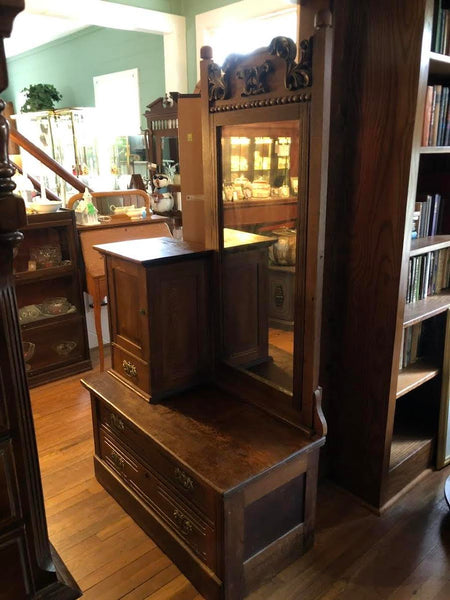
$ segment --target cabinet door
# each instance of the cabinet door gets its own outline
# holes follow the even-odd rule
[[[112,342],[132,354],[144,360],[149,360],[148,308],[147,303],[146,276],[144,267],[113,257],[107,257],[108,283],[109,289],[111,338]]]

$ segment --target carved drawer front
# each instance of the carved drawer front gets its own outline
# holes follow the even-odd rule
[[[197,507],[212,523],[216,523],[216,507],[218,503],[218,496],[213,489],[198,481],[184,466],[179,464],[165,454],[151,438],[131,424],[127,419],[111,409],[101,400],[98,400],[99,421],[105,429],[114,433],[118,438],[122,440],[138,454],[144,456],[146,461],[169,486],[175,489],[185,502],[191,503]]]
[[[112,438],[101,428],[100,433],[100,443],[101,457],[127,484],[133,491],[143,499],[146,503],[194,552],[198,557],[212,568],[216,568],[215,546],[216,542],[214,529],[199,515],[194,513],[161,482],[153,473],[127,452],[118,441]]]
[[[150,393],[150,370],[148,364],[137,357],[127,352],[113,343],[112,350],[112,367],[114,371],[133,386],[147,393]]]
[[[20,517],[18,498],[16,473],[14,463],[14,458],[11,440],[0,443],[0,529],[8,525]]]

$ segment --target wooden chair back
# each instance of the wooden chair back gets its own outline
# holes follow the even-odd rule
[[[116,190],[97,192],[91,192],[94,206],[96,207],[100,215],[105,215],[110,216],[112,213],[111,206],[121,207],[134,205],[136,208],[145,206],[148,215],[150,208],[150,200],[149,196],[145,191],[138,189],[131,189],[127,190]],[[79,193],[70,198],[66,208],[73,209],[76,203],[82,199],[83,194]]]

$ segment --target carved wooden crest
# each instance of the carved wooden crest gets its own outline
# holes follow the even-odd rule
[[[292,92],[306,88],[312,85],[312,39],[302,41],[300,45],[301,51],[301,57],[298,64],[295,60],[297,52],[296,44],[290,39],[285,37],[275,37],[267,48],[263,48],[248,56],[233,54],[229,56],[221,67],[214,63],[210,64],[208,68],[208,78],[209,100],[212,102],[229,99],[232,95],[231,84],[233,78],[243,80],[243,88],[240,95],[245,97],[268,93],[272,92],[268,82],[268,75],[276,70],[275,61],[265,57],[270,56],[278,57],[285,63],[284,83],[285,89]],[[259,56],[266,59],[257,64]],[[254,61],[248,60],[254,58]]]

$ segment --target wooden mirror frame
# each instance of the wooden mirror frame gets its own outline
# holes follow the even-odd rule
[[[275,38],[267,48],[262,48],[247,56],[231,55],[221,68],[212,61],[212,49],[204,46],[201,51],[201,85],[203,146],[203,163],[211,167],[204,173],[206,241],[207,247],[215,250],[214,286],[215,330],[220,332],[215,349],[216,379],[223,387],[269,412],[314,434],[325,435],[327,426],[321,409],[321,389],[319,385],[319,370],[323,256],[328,158],[328,140],[332,33],[329,12],[320,12],[316,19],[316,31],[310,39],[301,41],[301,58],[296,62],[297,48],[293,41],[283,37]],[[302,299],[295,308],[295,357],[302,357],[302,364],[294,367],[294,388],[292,397],[242,371],[223,364],[221,360],[222,251],[223,247],[222,232],[221,197],[218,132],[223,125],[299,119],[306,112],[308,120],[309,152],[307,173],[308,187],[303,215],[299,205],[299,238],[305,241],[296,251],[303,252],[304,276],[299,277],[302,268],[297,268],[296,279],[297,297]]]

